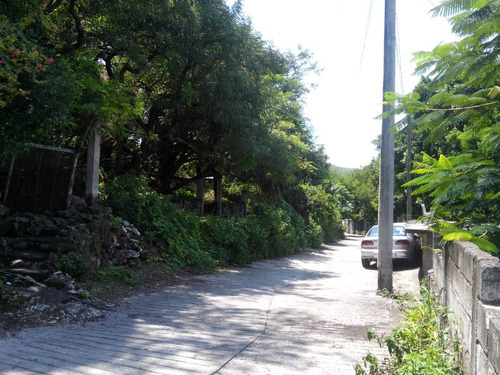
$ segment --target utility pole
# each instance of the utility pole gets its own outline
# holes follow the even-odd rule
[[[394,116],[382,119],[382,134],[381,153],[378,220],[379,227],[378,240],[378,291],[385,289],[392,293],[393,289],[393,280],[392,245],[394,190],[394,133],[390,130],[394,125]],[[396,0],[385,0],[385,19],[384,42],[384,68],[383,93],[390,92],[395,92],[395,75],[396,29],[395,25],[396,21]],[[393,105],[383,104],[383,111],[384,113],[393,109]]]

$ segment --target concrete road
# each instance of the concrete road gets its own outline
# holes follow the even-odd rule
[[[221,272],[211,275],[191,277],[179,285],[166,288],[149,295],[130,298],[123,302],[120,311],[110,315],[106,321],[97,323],[28,329],[16,337],[0,340],[0,373],[5,375],[22,374],[258,374],[354,374],[354,366],[369,351],[380,356],[385,354],[376,343],[366,341],[366,329],[373,328],[377,333],[389,332],[399,319],[399,311],[394,301],[376,295],[377,269],[366,270],[362,268],[358,246],[360,239],[351,237],[337,244],[318,251],[310,251],[288,258],[255,263],[248,267]],[[418,292],[417,270],[407,270],[394,273],[395,289],[401,292]]]

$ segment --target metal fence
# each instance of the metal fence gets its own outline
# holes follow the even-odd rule
[[[3,165],[0,182],[3,205],[11,209],[22,211],[27,210],[32,211],[57,210],[66,208],[69,184],[75,155],[72,150],[33,144],[28,144],[24,152],[15,155],[9,165]]]

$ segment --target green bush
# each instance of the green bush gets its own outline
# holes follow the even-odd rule
[[[126,284],[133,284],[137,283],[139,279],[137,275],[132,272],[129,268],[125,267],[110,266],[100,270],[96,272],[95,280],[101,282],[107,282],[120,281]]]
[[[175,268],[187,268],[197,271],[209,271],[219,267],[234,265],[244,265],[255,260],[292,254],[310,244],[319,245],[321,229],[316,225],[306,225],[303,219],[290,205],[283,201],[273,206],[262,203],[251,205],[247,218],[226,218],[207,216],[203,217],[180,210],[165,197],[148,188],[145,178],[126,175],[104,184],[102,198],[113,210],[113,214],[133,223],[157,249],[155,259],[160,260]]]
[[[306,231],[307,241],[308,245],[313,248],[318,248],[322,245],[323,241],[323,235],[321,226],[317,224],[313,221],[311,221],[306,227]]]
[[[317,226],[320,227],[321,242],[334,242],[341,238],[342,234],[341,221],[341,217],[334,197],[330,194],[326,192],[324,187],[320,185],[302,184],[290,189],[287,195],[287,199],[293,207],[302,217],[308,226],[308,239],[310,239],[309,246],[318,247]]]
[[[363,366],[356,364],[355,369],[357,375],[371,375],[394,374],[402,375],[423,374],[439,374],[446,375],[463,374],[463,370],[459,360],[461,350],[458,340],[453,340],[449,331],[448,325],[450,317],[450,313],[448,309],[436,303],[428,289],[422,286],[420,299],[413,302],[410,306],[403,309],[404,319],[401,326],[393,330],[391,334],[384,337],[379,337],[371,331],[368,332],[368,338],[377,340],[381,347],[386,346],[391,356],[381,363],[371,354],[365,355]]]
[[[7,283],[7,278],[6,280],[5,276],[0,276],[0,299],[5,295],[9,294],[11,290],[6,283]]]
[[[102,184],[100,191],[100,198],[108,205],[113,208],[114,214],[134,223],[134,225],[138,224],[138,220],[141,209],[143,205],[143,197],[148,191],[147,181],[145,177],[137,176],[133,174],[124,174],[113,180],[109,180]]]
[[[250,206],[250,212],[258,219],[262,226],[269,234],[268,238],[269,248],[269,257],[276,257],[290,255],[307,246],[306,226],[301,216],[286,202],[280,201],[274,207],[263,203],[258,203]]]
[[[207,271],[215,268],[215,262],[210,256],[202,251],[201,244],[202,240],[199,219],[196,215],[183,212],[169,202],[167,198],[149,188],[144,177],[138,177],[130,174],[119,177],[112,181],[106,182],[103,196],[105,203],[112,207],[114,213],[133,223],[143,235],[160,249],[160,255],[165,262],[175,268],[191,268],[197,271]]]
[[[56,268],[64,273],[71,275],[74,278],[80,281],[84,280],[88,276],[93,273],[93,267],[89,259],[90,258],[80,251],[76,251],[61,255],[55,265]]]
[[[251,215],[242,220],[237,223],[244,229],[247,236],[247,240],[248,250],[247,249],[248,262],[269,258],[270,254],[269,233],[267,228],[262,225],[258,217]]]
[[[212,258],[217,260],[218,264],[222,266],[235,265],[243,265],[249,263],[248,246],[248,238],[247,234],[241,225],[242,219],[232,218],[208,217],[204,217],[200,219],[204,249],[210,254]]]
[[[4,311],[8,307],[9,303],[8,302],[8,298],[12,293],[12,288],[6,284],[7,282],[6,278],[4,276],[0,276],[0,313]]]

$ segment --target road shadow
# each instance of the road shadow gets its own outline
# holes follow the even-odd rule
[[[419,269],[420,268],[420,264],[418,264],[412,261],[397,259],[393,261],[393,271],[396,272],[401,272]],[[367,270],[378,270],[376,262],[371,262],[369,267],[366,267]]]
[[[225,270],[208,275],[199,275],[187,277],[174,286],[167,287],[143,296],[130,297],[122,301],[119,311],[111,314],[106,321],[86,324],[29,329],[6,342],[0,342],[0,374],[18,374],[21,370],[27,373],[114,373],[159,373],[180,374],[211,373],[228,359],[262,334],[266,329],[273,296],[286,292],[296,293],[296,283],[305,283],[307,289],[309,281],[340,277],[323,266],[329,257],[325,250],[320,249],[303,252],[286,258],[256,262],[246,267]],[[299,321],[312,319],[301,315]]]

